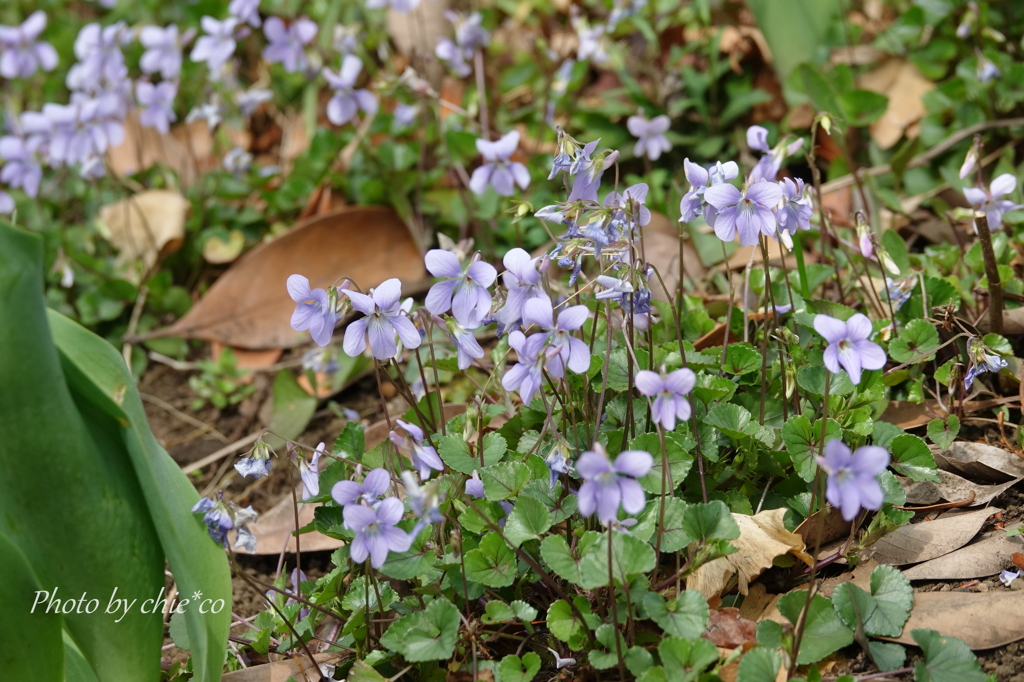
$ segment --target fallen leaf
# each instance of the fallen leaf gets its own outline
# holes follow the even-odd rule
[[[197,166],[194,159],[182,143],[170,134],[162,134],[151,128],[141,126],[138,122],[138,114],[133,112],[126,118],[124,126],[125,136],[121,144],[108,149],[107,160],[113,172],[119,175],[130,175],[147,169],[159,163],[165,165],[177,175],[179,185],[184,188],[190,187],[198,176]]]
[[[235,366],[239,369],[262,369],[274,365],[280,358],[283,353],[283,349],[273,349],[254,351],[244,349],[232,348],[235,359]],[[211,344],[211,359],[216,362],[227,346],[214,340]]]
[[[234,229],[230,231],[228,241],[224,241],[215,235],[208,237],[203,246],[203,257],[208,263],[219,264],[230,263],[240,255],[245,245],[245,236],[240,230]]]
[[[917,403],[906,401],[889,401],[888,405],[878,420],[893,424],[905,430],[925,425],[935,418],[945,417],[947,413],[936,400],[927,400],[922,403]]]
[[[283,550],[293,554],[298,546],[302,552],[332,550],[341,546],[343,542],[314,531],[302,534],[298,539],[292,534],[295,529],[295,515],[290,494],[288,494],[269,510],[261,514],[256,522],[250,525],[250,529],[257,538],[255,555],[279,555]],[[315,510],[320,504],[310,504],[298,503],[298,527],[301,528],[313,522]],[[295,491],[297,498],[301,499],[303,490],[301,484]]]
[[[910,580],[932,580],[955,579],[962,580],[992,576],[997,574],[1008,566],[1019,551],[1024,550],[1024,540],[1021,536],[1007,537],[1004,530],[994,532],[988,537],[940,557],[917,565],[903,571],[904,575]]]
[[[937,473],[940,479],[939,483],[928,481],[915,482],[903,477],[897,477],[907,496],[907,505],[930,505],[943,501],[953,502],[965,500],[974,492],[974,501],[968,506],[979,506],[987,503],[1022,479],[1017,478],[998,485],[980,485],[947,471],[940,469]]]
[[[877,541],[871,548],[870,557],[879,563],[897,566],[927,561],[949,553],[965,545],[976,536],[990,515],[1002,510],[991,507],[977,511],[960,513],[948,512],[936,521],[925,521],[901,527]]]
[[[889,149],[899,141],[905,133],[910,137],[915,137],[918,131],[910,128],[928,112],[921,96],[934,89],[935,84],[924,77],[913,63],[901,58],[893,58],[860,76],[857,80],[858,87],[885,95],[890,99],[884,114],[870,126],[870,134],[881,149]]]
[[[1024,638],[1024,592],[1007,592],[978,593],[966,592],[915,592],[914,607],[900,637],[888,640],[905,644],[916,645],[910,634],[916,629],[934,629],[944,636],[956,637],[962,640],[973,650],[986,650],[1006,645]]]
[[[827,212],[831,222],[839,226],[852,227],[851,217],[853,202],[852,188],[848,186],[830,191],[822,195],[822,206]]]
[[[1003,310],[1003,335],[1024,335],[1024,307],[1020,307],[1009,310]],[[977,326],[980,331],[987,333],[991,329],[989,316],[986,314],[978,321]]]
[[[731,607],[711,610],[709,613],[708,626],[703,636],[719,647],[723,648],[734,649],[749,643],[756,643],[756,623],[741,617],[739,608]]]
[[[748,594],[744,597],[739,609],[739,615],[743,618],[750,621],[758,621],[771,605],[776,601],[779,596],[767,593],[767,588],[761,583],[755,583],[749,586]]]
[[[176,190],[147,190],[100,208],[97,226],[102,236],[113,244],[119,251],[117,262],[119,266],[125,266],[140,258],[144,266],[143,271],[149,271],[159,258],[180,248],[184,240],[186,215],[190,207],[190,202]],[[131,272],[137,282],[143,272]]]
[[[288,275],[300,273],[309,278],[312,287],[325,288],[343,277],[351,277],[364,292],[393,276],[403,281],[403,294],[408,296],[424,289],[428,283],[422,256],[403,221],[389,208],[365,206],[349,208],[318,216],[298,224],[285,234],[248,252],[217,280],[187,314],[169,327],[135,337],[139,340],[169,336],[216,340],[235,347],[252,349],[289,348],[308,341],[309,333],[292,331],[290,320],[295,304],[288,295],[285,285]]]
[[[642,252],[647,261],[654,266],[664,281],[664,289],[656,276],[651,280],[652,295],[659,300],[674,300],[680,277],[679,259],[680,255],[679,225],[662,214],[652,211],[650,223],[643,228]],[[687,240],[682,243],[683,269],[684,279],[702,280],[706,272],[693,247]],[[670,293],[666,296],[665,287]]]
[[[1024,569],[1024,553],[1013,553],[1011,559],[1013,564],[1019,568]]]
[[[748,591],[748,584],[771,566],[776,557],[791,553],[809,565],[813,561],[805,551],[805,544],[800,536],[785,529],[783,521],[785,509],[780,508],[761,512],[753,516],[733,513],[733,517],[740,529],[740,537],[731,542],[739,551],[703,565],[687,578],[687,589],[696,589],[708,598],[718,595],[727,587],[733,574],[737,575],[739,592],[745,595]]]
[[[818,591],[822,596],[830,597],[837,586],[845,582],[850,582],[865,591],[870,593],[870,578],[872,571],[880,565],[872,559],[864,560],[854,568],[852,572],[847,572],[837,576],[828,578],[822,581]]]
[[[225,673],[221,678],[222,682],[285,682],[292,678],[299,680],[320,678],[310,662],[308,656],[300,655],[292,659],[276,661],[231,672]],[[313,656],[318,666],[333,665],[338,662],[347,654],[340,652],[313,654]]]
[[[812,547],[819,541],[817,537],[819,520],[825,515],[824,523],[820,543],[825,544],[840,539],[848,537],[852,523],[844,520],[840,510],[830,506],[825,509],[817,511],[798,525],[794,532],[802,537],[807,545]]]
[[[1003,483],[1013,479],[1024,478],[1024,460],[1012,453],[997,447],[984,444],[964,441],[952,443],[946,451],[933,446],[932,452],[939,468],[956,473],[972,480],[993,483]]]

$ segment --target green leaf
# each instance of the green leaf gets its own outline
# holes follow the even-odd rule
[[[571,551],[567,542],[562,535],[552,534],[544,538],[540,545],[540,550],[542,558],[555,573],[565,580],[577,585],[581,584],[579,560]],[[596,531],[588,531],[581,539],[577,549],[579,554],[596,541],[599,535]]]
[[[826,375],[830,374],[823,365],[813,365],[800,369],[797,373],[797,384],[803,390],[815,396],[825,396]],[[837,374],[832,374],[829,383],[829,396],[843,396],[851,394],[856,389],[845,370]]]
[[[391,650],[400,653],[408,662],[417,662],[447,660],[453,655],[460,623],[459,611],[451,602],[443,598],[437,598],[428,605],[425,610],[408,614],[402,617],[393,624],[380,640],[381,644]]]
[[[388,678],[386,678],[375,669],[364,661],[357,660],[352,666],[346,678],[346,682],[388,682]]]
[[[936,446],[943,450],[948,449],[955,439],[959,432],[960,426],[959,418],[955,415],[949,415],[945,420],[941,419],[935,419],[930,422],[927,427],[927,432],[928,436]]]
[[[629,386],[629,368],[631,361],[630,355],[625,348],[619,348],[610,353],[609,360],[606,371],[608,388],[613,391],[619,392],[627,390]],[[633,364],[633,374],[640,369],[648,367],[649,355],[647,351],[637,347],[634,352],[639,366]]]
[[[760,369],[762,364],[762,358],[761,354],[755,347],[748,343],[739,342],[729,344],[726,354],[726,360],[722,367],[725,372],[736,375],[742,375]]]
[[[687,504],[682,500],[676,497],[668,497],[664,499],[665,508],[663,519],[660,512],[661,498],[651,500],[641,517],[640,523],[632,529],[632,534],[650,540],[659,528],[662,533],[661,544],[660,548],[662,552],[674,552],[688,545],[696,539],[688,534],[683,528]]]
[[[891,467],[899,473],[915,481],[928,481],[939,482],[934,459],[929,448],[922,438],[910,434],[905,434],[894,437],[889,445],[892,461]]]
[[[819,61],[820,53],[826,44],[826,39],[834,19],[840,14],[840,6],[837,0],[749,0],[748,5],[753,13],[757,23],[767,42],[772,54],[776,70],[781,80],[785,81],[792,70],[802,63]],[[839,115],[839,110],[832,110],[835,114]]]
[[[654,549],[647,543],[631,535],[624,533],[615,533],[612,545],[611,568],[613,573],[609,574],[608,534],[604,533],[583,553],[579,566],[581,578],[580,583],[582,587],[589,589],[609,585],[611,575],[622,585],[628,584],[628,576],[647,572],[654,569],[655,562]]]
[[[784,630],[781,624],[777,622],[769,620],[763,620],[757,623],[756,637],[759,644],[771,648],[775,648],[781,646],[781,642]]]
[[[757,433],[759,426],[753,420],[751,413],[743,407],[732,403],[717,403],[711,407],[703,421],[716,428],[724,434],[736,439],[748,437]]]
[[[349,459],[358,460],[365,451],[365,430],[364,426],[358,423],[350,421],[346,423],[343,430],[336,439],[332,448],[332,454],[341,455]]]
[[[191,645],[186,624],[186,612],[181,613],[174,613],[171,617],[168,628],[168,633],[177,648],[185,650],[191,650]]]
[[[399,580],[409,580],[429,573],[434,570],[436,556],[431,546],[429,533],[421,533],[415,540],[408,551],[400,553],[390,552],[387,559],[379,570],[386,576]]]
[[[707,627],[709,608],[704,596],[694,590],[685,590],[677,596],[667,600],[657,593],[648,591],[644,596],[643,604],[648,614],[668,635],[688,639],[697,639],[702,635]]]
[[[451,433],[439,439],[437,448],[439,456],[450,469],[462,473],[471,475],[474,471],[483,469],[479,458],[473,456],[469,444],[465,442],[461,435]],[[499,462],[505,451],[497,452],[493,449],[489,451],[485,446],[484,455],[484,463],[488,466]]]
[[[910,322],[906,325],[897,338],[890,342],[888,351],[893,360],[899,363],[905,363],[918,358],[917,362],[924,362],[934,358],[934,352],[940,344],[938,333],[932,323],[922,319],[918,319]]]
[[[709,502],[690,505],[686,507],[682,531],[694,540],[703,543],[716,540],[733,540],[739,537],[740,531],[728,507],[723,501],[714,500]]]
[[[982,671],[976,658],[967,645],[960,639],[953,637],[944,637],[938,632],[928,629],[912,630],[911,635],[921,648],[925,659],[914,664],[914,682],[985,682],[988,678]]]
[[[505,536],[513,546],[517,547],[527,540],[534,539],[540,539],[552,525],[551,515],[546,506],[538,499],[522,494],[517,500],[513,509],[509,515],[504,530]]]
[[[540,670],[541,662],[540,656],[533,652],[527,652],[522,657],[512,654],[505,656],[498,665],[498,672],[502,682],[530,682]]]
[[[483,537],[478,548],[467,552],[465,556],[465,567],[467,578],[490,587],[505,587],[513,584],[516,576],[516,558],[513,551],[497,533],[489,533]]]
[[[871,640],[868,643],[869,654],[881,672],[898,670],[903,667],[906,659],[906,652],[904,647],[899,644],[882,642]]]
[[[484,460],[486,466],[496,463],[502,459],[508,450],[506,439],[498,433],[492,431],[484,435],[483,442]]]
[[[737,673],[737,682],[774,682],[778,675],[782,662],[781,652],[763,647],[756,647],[744,655],[740,661]]]
[[[842,93],[838,99],[846,114],[847,122],[852,126],[861,127],[868,126],[884,114],[888,105],[889,99],[884,95],[871,91],[858,89]]]
[[[47,613],[43,606],[46,602],[47,591],[42,589],[25,556],[4,534],[0,533],[0,610],[6,615],[0,619],[0,641],[4,642],[0,662],[5,676],[12,680],[36,680],[40,682],[64,682],[64,648],[61,632],[61,616],[53,612]],[[44,601],[37,602],[42,596]]]
[[[802,415],[797,415],[790,418],[782,427],[782,437],[792,461],[797,474],[804,480],[810,482],[814,477],[816,469],[815,457],[818,455],[821,442],[822,428],[820,420],[812,425],[809,419]],[[839,423],[832,419],[828,419],[825,428],[825,442],[833,438],[842,438],[842,428]]]
[[[909,255],[905,240],[899,233],[894,230],[889,229],[884,231],[881,237],[881,245],[899,268],[902,273],[906,274],[910,268]],[[938,306],[942,304],[938,297],[934,297],[934,301],[929,304]]]
[[[724,377],[714,376],[704,373],[699,373],[697,377],[696,383],[691,395],[696,399],[703,403],[708,404],[718,400],[726,400],[730,399],[736,390],[737,384],[733,381]]]
[[[549,608],[546,615],[547,625],[552,634],[560,640],[567,643],[572,650],[579,651],[587,642],[587,626],[596,626],[597,617],[592,614],[590,604],[587,599],[581,596],[576,596],[572,601],[585,619],[590,619],[595,622],[586,623],[578,618],[569,603],[564,600],[556,600]]]
[[[621,633],[612,624],[603,624],[596,630],[596,639],[609,651],[591,650],[588,655],[588,661],[595,669],[609,669],[618,664],[618,650],[620,646],[623,653],[623,659],[629,671],[635,675],[640,674],[649,668],[653,661],[651,654],[645,649],[638,646],[628,647]]]
[[[485,607],[485,612],[481,617],[481,621],[487,624],[510,622],[514,620],[515,615],[511,607],[503,602],[496,600],[492,600],[487,603]]]
[[[273,408],[269,428],[273,433],[267,435],[265,440],[272,449],[278,449],[285,445],[284,439],[295,439],[304,431],[316,410],[318,399],[301,388],[291,370],[283,369],[276,374],[272,388]]]
[[[813,663],[854,641],[853,631],[844,625],[834,609],[830,600],[820,595],[813,596],[805,620],[805,627],[800,650],[797,656],[797,662],[802,665]],[[778,603],[779,612],[795,625],[807,600],[806,590],[798,589],[783,596]]]
[[[718,661],[719,657],[717,649],[713,643],[704,638],[689,640],[671,637],[665,637],[658,646],[659,656],[669,679],[675,682],[683,682],[696,679],[702,671]]]
[[[486,499],[490,501],[501,501],[517,496],[524,486],[530,481],[531,475],[529,467],[521,462],[502,462],[486,468],[480,471],[485,493]]]
[[[647,433],[639,436],[631,441],[629,449],[646,451],[653,455],[654,462],[652,468],[644,477],[638,479],[644,490],[651,494],[660,496],[662,492],[662,479],[664,472],[660,440],[656,433]],[[678,435],[669,432],[665,437],[665,454],[668,461],[668,480],[671,492],[677,488],[683,483],[693,464],[694,458],[685,451]]]

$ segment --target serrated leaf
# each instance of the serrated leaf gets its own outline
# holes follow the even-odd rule
[[[686,508],[682,527],[682,531],[695,540],[704,543],[716,540],[732,540],[739,537],[740,531],[728,507],[723,501],[714,500],[709,502],[690,505]]]
[[[515,618],[515,614],[510,606],[499,600],[492,600],[487,603],[485,607],[485,613],[481,616],[481,621],[488,624],[511,622]]]
[[[988,678],[982,671],[976,658],[967,645],[960,639],[953,637],[944,637],[938,632],[928,629],[917,629],[910,634],[921,648],[925,659],[914,664],[914,672],[915,682],[985,682]]]
[[[742,375],[760,369],[762,364],[762,355],[754,346],[748,343],[740,342],[729,344],[726,353],[726,359],[721,368],[726,372],[735,375]]]
[[[836,612],[830,600],[820,595],[813,595],[806,615],[804,632],[797,658],[798,663],[802,665],[813,663],[854,641],[853,631],[844,624]],[[778,606],[780,613],[795,625],[807,600],[806,590],[793,590],[779,599]]]
[[[533,652],[527,652],[521,658],[514,654],[506,655],[498,665],[498,672],[502,682],[530,682],[540,670],[541,662],[540,656]]]
[[[960,426],[959,418],[955,415],[950,414],[945,420],[941,419],[935,419],[930,422],[927,427],[927,434],[934,444],[943,450],[948,449],[955,439],[959,432]]]
[[[831,373],[823,365],[814,365],[800,369],[797,373],[797,384],[803,390],[815,396],[824,396],[826,381],[826,376]],[[844,396],[852,393],[856,389],[845,370],[837,374],[832,374],[829,383],[829,396]]]
[[[588,589],[610,585],[612,575],[620,585],[628,584],[628,576],[647,572],[653,570],[655,563],[654,549],[647,543],[631,535],[624,533],[614,533],[612,545],[611,574],[609,574],[608,534],[604,533],[596,542],[583,553],[579,566],[581,586]]]
[[[628,449],[646,451],[652,454],[654,462],[652,467],[648,474],[638,480],[646,492],[660,496],[662,492],[662,481],[664,470],[659,436],[654,433],[647,433],[634,438]],[[694,460],[692,456],[685,452],[678,436],[674,434],[665,434],[665,454],[668,461],[668,480],[670,492],[679,487],[683,482],[692,467]]]
[[[666,599],[654,592],[648,592],[644,595],[643,604],[648,614],[668,635],[688,639],[695,639],[701,636],[706,629],[709,615],[709,608],[706,600],[700,593],[693,590],[685,590],[676,597]]]
[[[579,570],[579,560],[572,553],[563,535],[552,534],[544,538],[540,545],[541,556],[551,569],[560,577],[574,584],[579,585],[581,580]]]
[[[341,455],[351,459],[357,460],[365,451],[365,427],[357,422],[348,421],[343,430],[336,439],[332,448],[332,453]]]
[[[889,444],[889,448],[892,459],[891,467],[899,473],[915,481],[928,481],[939,482],[933,455],[924,440],[911,434],[903,434],[895,437]]]
[[[641,517],[638,525],[631,529],[632,534],[655,543],[654,535],[659,528],[662,534],[660,548],[661,552],[674,552],[688,545],[696,539],[688,534],[683,527],[687,504],[681,499],[674,497],[668,497],[664,499],[665,508],[663,518],[660,511],[661,497],[651,501]]]
[[[898,337],[890,342],[888,350],[890,357],[898,363],[906,363],[917,358],[916,362],[924,362],[934,358],[934,351],[940,344],[938,333],[932,323],[922,319],[916,319],[908,323],[900,333]]]
[[[380,641],[383,646],[402,655],[408,662],[416,662],[446,660],[452,656],[460,624],[459,610],[445,598],[436,598],[422,611],[414,612],[401,617],[389,628]]]
[[[774,682],[778,675],[782,662],[781,654],[778,650],[761,647],[756,647],[744,655],[740,661],[737,673],[736,682]]]
[[[790,418],[782,427],[782,437],[795,469],[800,478],[809,482],[814,478],[816,467],[815,458],[818,454],[821,442],[822,430],[820,420],[813,425],[807,417],[801,415],[797,415]],[[841,439],[842,431],[841,424],[830,418],[825,425],[825,442],[833,438]]]
[[[700,673],[718,660],[719,656],[718,651],[714,644],[705,638],[690,640],[671,637],[665,637],[658,646],[659,656],[669,679],[675,682],[683,682],[696,679]]]
[[[547,625],[552,634],[560,640],[567,643],[570,648],[576,651],[580,650],[587,641],[586,631],[588,626],[595,626],[598,619],[592,613],[590,604],[585,597],[577,596],[573,602],[584,618],[595,622],[585,623],[577,617],[569,603],[564,600],[556,600],[548,609],[546,616]]]
[[[551,515],[546,506],[540,500],[524,495],[520,495],[507,519],[504,530],[506,538],[516,547],[528,540],[541,538],[552,525]]]
[[[737,384],[728,378],[710,375],[703,372],[697,375],[695,386],[690,394],[697,400],[707,405],[720,400],[727,401],[732,397],[737,388]]]
[[[739,439],[751,436],[757,431],[758,425],[752,422],[752,416],[749,411],[738,405],[730,403],[717,403],[711,407],[704,419],[703,422],[716,428],[723,433],[733,438]]]
[[[467,578],[490,587],[505,587],[510,585],[514,582],[516,575],[516,557],[513,551],[500,536],[495,533],[491,533],[484,536],[478,548],[465,553],[465,567]]]
[[[483,483],[486,498],[490,501],[500,501],[515,497],[530,480],[531,474],[529,467],[520,462],[503,462],[483,469],[480,473]]]
[[[489,452],[485,446],[484,453],[484,464],[482,465],[478,457],[474,457],[469,444],[458,434],[451,433],[439,439],[437,449],[440,457],[448,467],[455,471],[471,475],[474,470],[480,470],[487,466],[498,463],[505,452],[504,448],[493,447]],[[504,439],[495,434],[497,436],[504,444]]]
[[[906,659],[906,651],[904,647],[899,644],[870,640],[868,643],[869,652],[872,659],[880,671],[884,672],[897,670],[903,667]]]

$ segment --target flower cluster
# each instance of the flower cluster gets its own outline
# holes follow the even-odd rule
[[[251,506],[243,508],[233,502],[225,502],[222,498],[214,499],[203,497],[191,509],[192,513],[204,513],[203,520],[212,539],[226,548],[229,546],[227,537],[228,531],[235,530],[235,547],[243,547],[250,553],[254,553],[256,546],[256,538],[247,525],[257,520],[258,516]]]

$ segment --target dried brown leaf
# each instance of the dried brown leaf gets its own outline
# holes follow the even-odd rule
[[[741,617],[739,609],[732,607],[710,610],[708,624],[704,637],[708,639],[718,647],[733,649],[749,643],[756,643],[756,623]]]
[[[921,97],[933,89],[936,85],[924,77],[913,63],[901,58],[893,58],[860,76],[858,80],[858,87],[886,95],[890,99],[885,114],[870,126],[870,133],[881,149],[889,149],[899,141],[905,133],[910,137],[916,136],[917,130],[910,127],[916,123],[928,112]]]
[[[222,682],[286,682],[290,679],[300,680],[307,679],[319,679],[320,675],[315,669],[307,656],[298,656],[292,659],[272,662],[236,671],[225,673],[221,678]],[[317,665],[334,664],[347,654],[336,652],[332,653],[314,654]]]
[[[872,547],[870,556],[879,563],[898,566],[927,561],[949,553],[965,545],[976,536],[990,515],[1001,510],[996,508],[989,508],[976,511],[960,513],[948,512],[936,521],[926,521],[901,527],[877,541]]]
[[[986,650],[1006,645],[1024,638],[1024,591],[987,593],[957,592],[915,592],[914,607],[900,637],[889,640],[911,645],[917,645],[910,634],[916,629],[934,629],[944,636],[956,637],[962,640],[973,650]]]
[[[1015,454],[994,446],[973,442],[959,441],[951,444],[947,450],[931,447],[938,467],[944,470],[953,472],[975,481],[983,481],[987,483],[1003,483],[1013,479],[1024,478],[1024,460]]]
[[[973,492],[974,496],[971,506],[984,505],[1022,479],[1018,478],[996,485],[980,485],[948,471],[940,470],[937,473],[940,479],[939,483],[928,481],[915,482],[903,477],[897,477],[907,496],[907,505],[931,505],[942,501],[955,502],[967,499]]]
[[[1024,540],[1021,536],[1007,537],[1003,530],[998,530],[987,537],[953,552],[907,569],[903,573],[910,580],[936,580],[953,579],[964,580],[995,575],[1004,569],[1012,562],[1016,552],[1024,551]]]
[[[102,236],[113,244],[119,251],[118,266],[125,266],[139,259],[143,264],[143,272],[148,271],[160,257],[176,250],[182,245],[185,233],[185,221],[190,205],[189,201],[176,190],[147,190],[100,208],[97,226]],[[133,272],[136,282],[142,272]]]
[[[644,257],[658,270],[669,293],[668,298],[657,277],[652,279],[651,286],[654,297],[660,300],[673,300],[680,276],[679,259],[680,254],[679,235],[679,225],[660,213],[652,212],[650,223],[643,228],[643,238],[642,247]],[[684,240],[682,248],[684,279],[702,280],[705,275],[705,269],[690,243]]]

